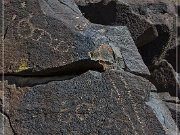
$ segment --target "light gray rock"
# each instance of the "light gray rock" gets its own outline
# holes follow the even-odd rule
[[[159,97],[157,93],[151,92],[150,95],[150,100],[147,102],[145,103],[150,106],[153,110],[160,122],[163,126],[164,130],[165,130],[167,135],[174,135],[178,134],[178,135],[180,134],[176,124],[175,123],[171,116],[171,112],[169,110],[162,101]]]

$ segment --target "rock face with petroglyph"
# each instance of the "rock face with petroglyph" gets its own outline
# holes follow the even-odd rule
[[[58,82],[52,82],[45,85],[41,85],[28,88],[17,88],[14,86],[7,86],[6,84],[5,94],[7,105],[5,109],[11,120],[12,125],[17,134],[54,134],[58,133],[63,135],[66,134],[107,134],[105,135],[114,134],[133,134],[152,134],[156,135],[165,134],[161,125],[150,107],[144,102],[148,101],[149,92],[154,89],[153,85],[145,79],[123,71],[115,71],[111,70],[101,74],[94,71],[90,71],[70,80]]]
[[[5,1],[5,23],[4,44],[5,64],[4,71],[5,75],[4,94],[4,111],[0,111],[10,120],[7,124],[13,133],[19,135],[33,134],[37,135],[42,134],[59,134],[65,135],[72,134],[107,135],[111,134],[118,135],[124,134],[131,135],[162,135],[174,133],[176,126],[171,116],[166,107],[163,103],[159,104],[160,100],[157,95],[150,93],[156,91],[155,87],[148,79],[150,74],[139,53],[128,29],[126,26],[109,26],[90,23],[83,15],[74,1],[72,0],[65,1],[61,0],[33,0],[29,1]],[[161,110],[157,109],[161,106]]]
[[[21,15],[12,15],[15,19],[10,22],[6,22],[10,24],[7,28],[8,30],[6,34],[5,41],[6,46],[5,47],[5,59],[7,59],[5,73],[22,71],[24,67],[26,69],[40,70],[52,67],[63,66],[71,63],[77,61],[86,60],[94,60],[95,56],[91,56],[92,53],[102,46],[108,51],[112,51],[110,53],[107,52],[108,57],[112,57],[111,60],[107,58],[107,60],[103,58],[96,58],[102,61],[107,62],[114,63],[118,66],[122,66],[120,64],[123,59],[127,68],[133,72],[138,72],[144,74],[150,74],[147,68],[142,61],[142,59],[137,50],[133,41],[127,28],[122,26],[114,27],[101,26],[97,25],[91,24],[85,19],[82,19],[82,15],[75,12],[76,14],[70,17],[76,21],[72,23],[67,20],[55,15],[59,13],[52,14],[44,4],[51,4],[44,1],[40,1],[42,8],[43,12],[33,15],[29,13],[23,18],[19,19],[18,16],[22,16],[23,12],[18,13]],[[12,50],[14,54],[13,56],[8,52]],[[60,2],[58,9],[60,10],[62,5]],[[113,51],[113,47],[117,51]],[[48,15],[46,17],[43,13]],[[15,5],[18,2],[14,2]],[[10,43],[14,42],[14,44]]]
[[[90,20],[91,22],[105,25],[116,26],[127,26],[138,49],[145,63],[149,67],[157,67],[159,64],[158,68],[164,68],[161,70],[165,70],[169,67],[160,67],[160,63],[165,60],[175,68],[171,70],[171,74],[175,74],[173,72],[174,69],[176,72],[176,51],[179,47],[176,47],[176,25],[175,21],[176,13],[175,6],[172,1],[166,0],[138,0],[134,1],[130,0],[92,0],[94,1],[88,0],[75,0],[75,1],[86,18]],[[167,84],[170,88],[173,80],[174,82],[173,86],[177,85],[176,84],[173,77],[169,78],[170,76],[162,72],[162,77],[158,77],[162,80],[164,79],[169,81],[159,83],[157,79],[156,81],[161,85],[161,91],[166,91],[168,90],[163,86]],[[155,68],[151,68],[150,72],[154,74],[153,78],[157,78]],[[169,92],[173,91],[175,93],[176,89],[174,86],[172,89],[169,89]]]
[[[177,61],[175,57],[180,58],[176,54],[176,49],[177,51],[180,45],[176,46],[176,16],[175,3],[169,0],[135,0],[137,1],[129,0],[75,0],[75,1],[86,18],[90,20],[91,22],[105,25],[116,26],[120,25],[127,26],[138,49],[145,63],[149,68],[151,73],[153,82],[158,88],[158,92],[164,92],[168,91],[172,96],[179,96],[180,91],[179,87],[180,83],[177,80],[175,75],[179,73],[179,69],[175,67],[179,67],[179,58]],[[177,6],[178,12],[179,15],[179,6]],[[177,25],[178,29],[179,31],[179,25]]]

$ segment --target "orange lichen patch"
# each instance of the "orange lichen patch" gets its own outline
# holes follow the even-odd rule
[[[97,49],[92,52],[89,52],[89,54],[92,60],[99,61],[103,64],[104,63],[112,64],[114,61],[114,57],[113,52],[114,54],[113,50],[109,45],[105,44],[101,44]]]
[[[111,47],[105,44],[101,44],[99,48],[99,50],[104,49],[112,53],[113,53],[113,51]]]

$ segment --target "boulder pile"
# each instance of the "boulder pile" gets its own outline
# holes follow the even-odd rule
[[[0,106],[1,110],[0,114],[0,118],[5,120],[4,125],[0,125],[1,133],[9,135],[56,135],[161,135],[172,135],[179,134],[178,124],[179,111],[177,114],[176,108],[180,102],[178,98],[180,97],[179,71],[176,59],[176,51],[180,44],[176,45],[176,15],[175,4],[167,0],[67,0],[21,0],[16,1],[10,0],[6,0],[0,3],[4,8],[4,23],[2,24],[5,30],[0,33],[3,38],[1,42],[4,56],[0,60],[5,64],[1,66],[1,74],[4,74],[3,79],[0,83]]]

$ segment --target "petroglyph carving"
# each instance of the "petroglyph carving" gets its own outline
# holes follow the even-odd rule
[[[26,2],[22,2],[21,4],[22,8],[25,8],[26,6]]]
[[[123,76],[120,76],[120,78],[122,81],[124,85],[125,89],[128,89],[128,84],[126,80],[125,80]]]
[[[87,103],[84,103],[77,105],[75,112],[76,110],[76,114],[77,118],[78,118],[82,121],[86,120],[91,112],[92,112],[92,105]]]
[[[12,17],[12,21],[14,21],[16,19],[17,15],[15,13]]]
[[[19,21],[18,25],[17,29],[18,27],[17,33],[18,31],[18,35],[22,38],[25,38],[26,39],[32,36],[34,29],[34,28],[31,22],[30,23],[30,19],[32,16],[31,15],[27,18],[25,18]]]
[[[118,104],[124,104],[124,102],[127,102],[123,99],[125,98],[123,97],[125,93],[123,91],[119,91],[118,88],[117,88],[115,83],[109,75],[109,77],[111,82],[114,89],[111,89],[111,98],[116,100]],[[123,106],[122,108],[123,114],[126,116],[131,124],[131,126],[135,135],[139,135],[138,134],[136,130],[132,120],[131,119],[130,115],[127,113],[125,108]],[[125,87],[127,87],[127,85],[128,84],[124,83]],[[123,82],[126,81],[122,78],[121,78]],[[116,96],[117,94],[117,97],[113,95],[114,92]]]
[[[40,31],[42,31],[40,35],[37,40],[38,42],[45,43],[51,45],[52,43],[52,38],[50,33],[42,29],[35,28],[38,29]]]
[[[32,40],[37,41],[41,43],[46,43],[44,44],[52,45],[52,39],[51,34],[43,29],[37,28],[35,28],[33,32],[32,39]]]
[[[66,53],[70,51],[68,50],[75,47],[73,46],[66,46],[67,42],[63,41],[57,41],[60,39],[55,38],[54,40],[56,45],[52,45],[53,39],[51,34],[47,31],[43,29],[39,28],[38,28],[34,26],[33,25],[30,20],[32,17],[32,15],[28,15],[30,16],[26,18],[23,18],[23,19],[19,21],[18,26],[18,30],[17,30],[19,37],[26,39],[31,38],[32,40],[37,42],[40,43],[46,44],[50,46],[53,50],[58,51],[64,52]],[[14,19],[17,17],[15,16],[12,18]]]
[[[145,124],[144,123],[141,119],[137,110],[137,108],[135,102],[133,102],[132,95],[131,96],[131,91],[129,91],[131,90],[127,91],[127,93],[130,99],[130,101],[132,105],[132,107],[133,109],[138,122],[139,122],[142,128],[141,128],[144,135],[146,135],[146,134],[144,130],[144,126]]]
[[[59,115],[59,121],[67,124],[67,123],[70,123],[72,121],[72,115],[70,113],[68,113],[68,110],[66,110],[66,111],[61,113],[61,114]],[[67,112],[66,112],[67,111]]]
[[[60,109],[60,114],[58,116],[58,121],[65,123],[66,123],[66,124],[71,122],[72,120],[72,114],[70,112],[68,107],[67,106],[67,101],[65,101],[60,104],[62,105]]]
[[[65,52],[68,52],[70,48],[68,47],[70,46],[67,46],[65,41],[62,41],[58,42],[58,43],[54,48],[53,46],[54,50],[59,51],[63,52],[61,51]]]
[[[51,34],[43,29],[38,28],[34,27],[32,23],[31,24],[30,19],[32,18],[31,14],[28,18],[25,18],[21,20],[20,21],[18,24],[18,31],[17,29],[18,35],[22,38],[26,38],[24,39],[30,38],[34,41],[40,42],[41,43],[45,43],[49,45],[51,48],[52,42],[52,38]]]
[[[39,41],[41,35],[44,31],[41,29],[37,29],[37,28],[33,31],[32,40],[37,41]]]
[[[119,102],[118,103],[120,102],[121,104],[123,101],[123,97],[121,96],[124,96],[120,94],[117,87],[116,86],[112,79],[111,78],[109,79],[113,82],[112,83],[114,89],[111,89],[111,98],[115,98],[113,94],[114,92],[118,97],[115,99]]]

